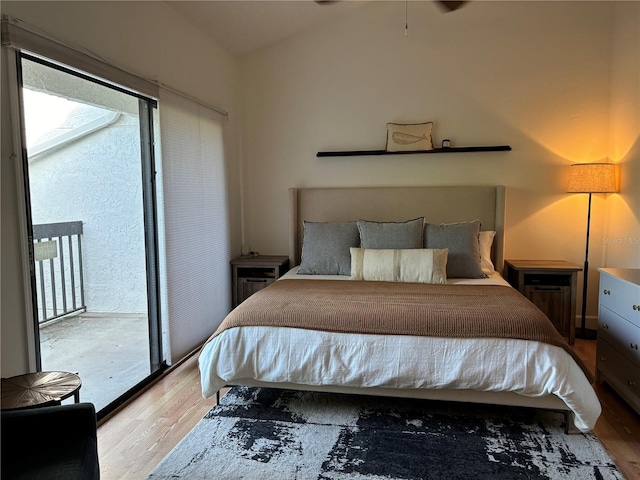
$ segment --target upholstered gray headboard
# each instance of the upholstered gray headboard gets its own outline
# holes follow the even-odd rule
[[[289,188],[291,217],[290,219],[289,254],[292,265],[300,264],[303,236],[303,221],[326,222],[344,222],[362,219],[378,221],[403,221],[423,216],[428,223],[447,223],[469,221],[479,219],[482,224],[481,230],[496,230],[496,235],[494,241],[492,255],[496,270],[501,273],[503,268],[505,206],[506,191],[505,186],[419,186],[415,187]]]

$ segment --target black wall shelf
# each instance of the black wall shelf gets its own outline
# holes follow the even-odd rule
[[[511,151],[511,146],[507,145],[502,145],[498,146],[475,146],[461,147],[439,148],[435,148],[431,150],[409,151],[390,152],[385,150],[366,150],[344,151],[323,151],[317,152],[316,156],[319,157],[356,156],[368,156],[391,155],[422,154],[456,153],[473,152],[484,152],[507,151]]]

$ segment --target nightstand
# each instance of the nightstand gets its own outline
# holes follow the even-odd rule
[[[232,273],[232,304],[234,308],[251,295],[256,292],[272,283],[286,273],[289,268],[289,257],[285,256],[240,256],[231,261]]]
[[[546,314],[560,334],[568,338],[568,343],[573,346],[575,338],[576,297],[577,285],[577,273],[583,269],[579,266],[562,260],[505,260],[505,270],[504,275],[506,280]]]

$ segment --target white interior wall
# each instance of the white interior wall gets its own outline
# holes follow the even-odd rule
[[[620,182],[620,193],[607,196],[608,217],[605,235],[599,240],[604,246],[603,264],[609,267],[640,268],[640,28],[640,2],[618,2],[615,9],[612,60],[610,142],[610,159],[619,164]]]
[[[0,11],[19,18],[74,46],[81,46],[134,73],[163,82],[232,112],[225,133],[230,195],[231,242],[237,254],[240,249],[240,181],[237,163],[242,145],[246,244],[263,253],[287,253],[287,187],[323,185],[504,184],[510,188],[507,224],[507,258],[563,258],[581,264],[584,251],[585,196],[564,194],[569,163],[600,160],[609,154],[613,160],[628,159],[629,183],[638,178],[638,129],[622,130],[627,118],[637,122],[637,112],[624,106],[637,101],[638,89],[628,78],[637,58],[637,16],[633,2],[584,2],[473,2],[457,12],[445,15],[429,2],[410,2],[409,37],[405,39],[403,2],[373,2],[340,20],[319,26],[295,38],[243,57],[239,73],[237,62],[159,2],[2,2]],[[11,151],[6,89],[2,89],[2,376],[26,371],[26,345],[20,266],[15,176],[9,157]],[[474,154],[356,158],[315,158],[316,150],[383,148],[386,121],[435,121],[434,139],[451,138],[454,145],[509,143],[513,152]],[[633,184],[623,194],[594,199],[592,269],[605,264],[638,266],[637,250],[601,246],[603,233],[625,237],[637,229],[640,194]],[[243,79],[243,118],[241,146],[236,82]],[[591,281],[590,314],[595,313],[595,284]],[[609,111],[618,128],[609,133]]]
[[[240,175],[238,167],[239,112],[237,106],[237,61],[204,35],[179,17],[174,10],[163,2],[3,2],[0,7],[1,13],[17,18],[69,45],[95,54],[107,62],[145,78],[152,79],[198,98],[211,105],[218,106],[230,112],[229,120],[225,125],[225,149],[228,165],[226,170],[229,189],[229,214],[232,245],[240,245]],[[12,148],[10,139],[8,102],[6,95],[6,83],[3,78],[2,101],[2,287],[2,377],[25,372],[29,369],[21,262],[19,230],[19,209],[14,165],[10,155]]]
[[[454,13],[444,14],[432,2],[409,2],[409,37],[404,36],[404,5],[399,2],[372,2],[341,19],[242,58],[241,66],[243,119],[244,211],[247,247],[265,254],[287,253],[287,188],[310,186],[500,184],[508,186],[506,259],[562,259],[583,264],[587,196],[565,193],[570,163],[602,160],[608,156],[608,129],[610,94],[613,5],[607,2],[472,2]],[[386,122],[410,122],[434,120],[434,141],[449,137],[454,145],[511,144],[512,152],[370,157],[316,158],[317,150],[384,149]],[[601,238],[605,220],[605,198],[593,197],[592,238]],[[592,271],[600,265],[602,243],[592,242]],[[597,283],[591,282],[589,313],[595,316]]]

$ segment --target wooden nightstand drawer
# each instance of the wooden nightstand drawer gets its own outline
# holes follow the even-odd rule
[[[570,330],[573,326],[570,319],[571,305],[571,288],[559,286],[525,285],[523,294],[543,312],[551,321],[560,334],[568,338],[570,337]]]
[[[275,281],[274,279],[270,278],[238,278],[238,291],[239,296],[243,301],[253,294],[260,290],[264,288]]]

